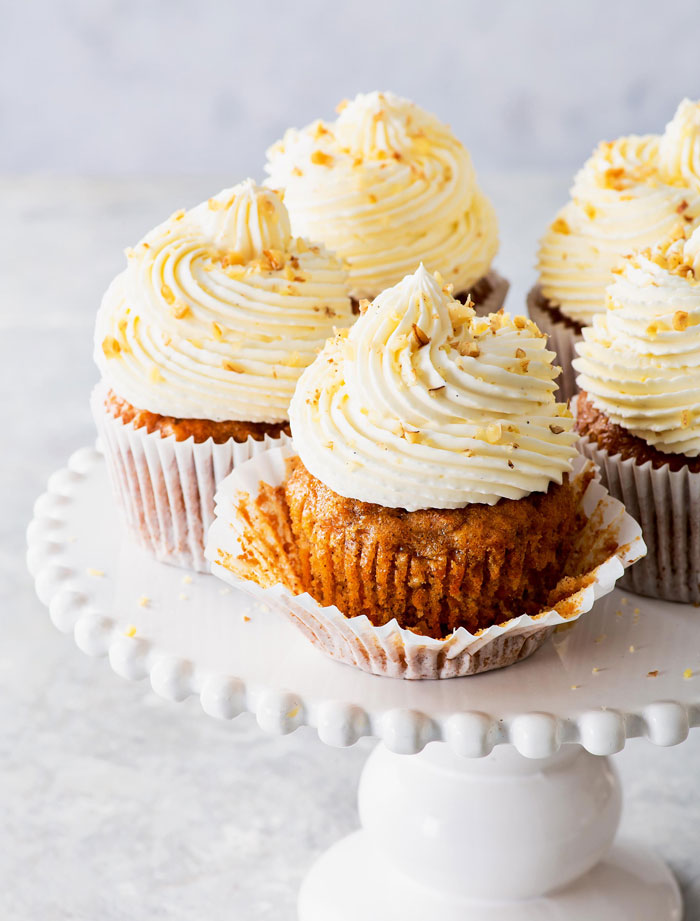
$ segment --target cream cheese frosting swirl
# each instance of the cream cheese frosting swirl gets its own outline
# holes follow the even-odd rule
[[[663,135],[631,136],[600,144],[575,178],[570,200],[558,214],[541,241],[538,260],[541,293],[568,318],[584,325],[605,308],[605,288],[611,281],[611,273],[621,257],[632,250],[652,245],[669,234],[681,215],[691,224],[700,217],[700,104],[684,100]]]
[[[335,327],[353,322],[346,272],[339,260],[320,246],[292,236],[288,215],[279,194],[246,181],[221,193],[189,211],[180,211],[148,234],[133,250],[127,251],[128,265],[107,290],[96,320],[95,359],[108,386],[135,407],[163,415],[219,421],[279,422],[288,419],[288,407],[296,382]]]
[[[314,363],[302,374],[289,411],[295,447],[308,471],[341,496],[408,510],[463,507],[471,503],[495,504],[500,498],[517,498],[548,489],[550,483],[561,483],[576,453],[572,417],[566,406],[555,401],[554,353],[546,349],[546,339],[529,319],[499,313],[478,319],[470,305],[462,305],[423,267],[374,299],[352,328],[329,342]]]
[[[573,362],[579,386],[608,418],[661,451],[692,456],[700,455],[700,227],[687,237],[681,229],[664,243],[626,257],[607,292],[607,310],[594,318],[592,326],[583,330],[584,340],[576,346],[580,356]]]
[[[391,93],[361,94],[344,106],[335,122],[316,121],[302,130],[290,129],[268,152],[268,184],[283,188],[294,231],[322,241],[348,262],[353,297],[373,297],[412,271],[421,260],[432,270],[438,270],[461,294],[487,273],[498,248],[498,225],[493,207],[478,188],[470,154],[443,123],[414,104]]]

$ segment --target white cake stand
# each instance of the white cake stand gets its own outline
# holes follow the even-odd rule
[[[365,767],[358,794],[362,829],[335,845],[317,861],[302,886],[298,911],[302,921],[355,921],[369,919],[465,921],[680,921],[679,889],[665,865],[640,844],[613,843],[621,811],[620,781],[606,756],[622,749],[627,738],[644,736],[657,745],[679,744],[700,721],[700,612],[691,606],[666,604],[616,592],[525,662],[504,670],[462,679],[415,682],[381,678],[335,663],[316,650],[291,625],[215,579],[156,563],[122,538],[100,452],[88,448],[75,453],[37,502],[28,534],[28,559],[38,593],[58,629],[72,633],[84,653],[107,656],[115,672],[132,680],[149,677],[156,694],[178,701],[197,694],[206,713],[225,720],[251,710],[264,730],[285,734],[306,723],[329,745],[348,746],[366,734],[381,740]]]

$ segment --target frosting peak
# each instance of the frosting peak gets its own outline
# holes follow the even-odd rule
[[[498,246],[497,221],[492,207],[478,187],[471,158],[446,125],[411,102],[390,92],[362,94],[343,106],[335,122],[316,121],[302,130],[290,129],[268,152],[268,184],[283,188],[294,231],[321,240],[348,263],[353,297],[371,297],[397,282],[422,260],[433,270],[439,270],[460,294],[487,273]]]
[[[353,100],[341,106],[340,114],[335,124],[335,135],[339,144],[353,154],[367,156],[377,155],[380,151],[387,155],[404,154],[409,152],[415,139],[424,136],[419,125],[428,119],[427,113],[420,110],[412,103],[392,93],[373,92],[359,95]]]
[[[279,422],[288,419],[288,406],[297,380],[334,328],[352,323],[352,306],[347,291],[347,274],[339,261],[322,247],[291,236],[287,212],[278,194],[247,181],[189,210],[180,211],[149,233],[128,255],[128,266],[113,282],[104,297],[96,322],[95,359],[109,387],[137,408],[168,416],[221,421]]]
[[[329,342],[313,364],[302,375],[289,410],[296,449],[308,470],[332,489],[345,497],[406,509],[462,507],[471,503],[495,504],[500,498],[518,498],[560,482],[575,456],[572,416],[564,404],[555,403],[553,353],[546,350],[546,339],[529,319],[498,313],[479,319],[472,308],[454,299],[440,277],[432,275],[423,266],[368,304],[353,327]]]
[[[576,346],[579,356],[574,362],[580,388],[587,391],[593,403],[613,421],[661,451],[697,456],[700,452],[700,228],[691,233],[687,228],[680,228],[662,244],[631,254],[624,259],[607,291],[607,310],[595,317],[591,326],[583,330],[584,340]]]
[[[700,103],[684,99],[680,104],[672,121],[667,125],[659,146],[659,172],[664,181],[674,184],[686,186],[696,191],[700,191]]]
[[[288,213],[283,204],[281,194],[273,190],[256,186],[253,180],[249,179],[232,188],[226,189],[191,211],[192,219],[200,224],[203,238],[208,240],[215,246],[238,255],[243,263],[264,256],[265,251],[276,250],[285,251],[288,247],[292,236]]]

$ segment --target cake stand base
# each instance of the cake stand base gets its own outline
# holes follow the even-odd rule
[[[426,890],[407,876],[400,877],[389,872],[368,843],[363,832],[357,832],[335,845],[318,860],[306,878],[299,896],[299,920],[304,921],[385,921],[396,918],[406,921],[525,921],[680,921],[682,914],[681,900],[677,885],[666,865],[649,851],[641,847],[614,846],[607,858],[582,877],[563,889],[541,898],[505,902],[461,899],[439,890]]]
[[[610,921],[681,921],[682,907],[678,885],[663,862],[641,846],[612,843],[619,822],[621,797],[618,776],[606,758],[595,757],[576,745],[567,745],[552,758],[529,760],[508,747],[497,748],[489,757],[478,760],[462,759],[441,743],[434,743],[417,756],[394,755],[380,744],[370,757],[360,783],[359,805],[363,828],[333,846],[315,864],[302,885],[299,902],[299,921],[384,921],[398,917],[405,921]]]

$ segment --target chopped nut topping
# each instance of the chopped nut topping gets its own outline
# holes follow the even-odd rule
[[[446,385],[440,385],[440,386],[429,388],[429,392],[440,392],[445,390],[446,389]]]
[[[269,265],[270,269],[277,271],[283,268],[285,263],[285,259],[284,255],[281,251],[272,249],[265,249],[263,253],[264,258]]]
[[[570,234],[571,230],[568,224],[564,218],[558,216],[553,222],[551,226],[552,231],[556,233],[565,234]]]
[[[688,208],[689,204],[688,203],[684,198],[680,203],[676,209],[677,214],[681,214]]]
[[[674,313],[672,324],[675,331],[683,331],[688,327],[689,315],[686,311],[679,310]]]
[[[172,305],[175,300],[175,296],[172,290],[167,284],[163,283],[161,287],[161,293],[167,304]]]
[[[559,425],[551,424],[549,426],[550,431],[555,435],[557,435],[562,433],[566,430],[565,429]]]
[[[105,357],[109,359],[118,357],[121,352],[121,346],[118,340],[113,336],[109,335],[104,338],[102,345],[102,349]]]
[[[515,357],[521,359],[526,358],[526,352],[522,348],[518,347],[515,352]]]
[[[244,369],[240,365],[235,362],[228,359],[226,359],[222,362],[222,366],[225,370],[238,373],[244,373]]]
[[[245,260],[241,253],[234,251],[228,251],[220,256],[220,264],[224,269],[235,265],[244,265]]]
[[[333,157],[331,155],[327,154],[319,150],[317,150],[311,153],[310,159],[313,164],[328,166],[333,161]]]
[[[500,423],[492,423],[487,426],[485,433],[485,438],[488,443],[494,444],[498,443],[502,436],[502,427]]]
[[[191,309],[188,305],[181,301],[177,301],[172,308],[172,312],[173,316],[177,319],[183,319],[191,315],[192,313]]]
[[[360,313],[363,314],[367,311],[371,303],[371,301],[365,298],[359,300],[359,305]]]
[[[471,341],[466,341],[459,344],[459,353],[466,357],[477,358],[481,355],[478,343]]]
[[[215,338],[219,341],[223,340],[224,332],[220,324],[216,322],[212,322],[212,328]]]
[[[430,342],[430,338],[417,324],[413,323],[412,326],[412,330],[418,343],[420,348],[426,345]]]

